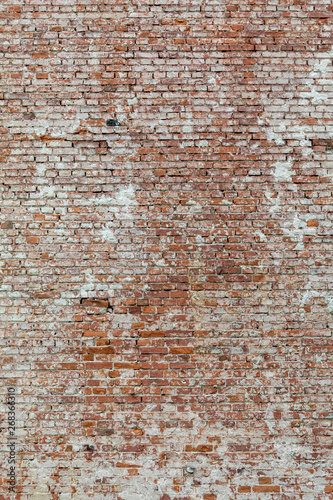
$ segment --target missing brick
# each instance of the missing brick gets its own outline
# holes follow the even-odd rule
[[[95,447],[91,445],[86,444],[86,445],[83,446],[83,450],[85,451],[92,452],[95,450]]]
[[[23,118],[28,119],[26,120],[31,120],[36,118],[35,114],[33,113],[35,112],[27,112],[23,113]]]
[[[112,119],[108,119],[106,122],[106,125],[109,126],[121,126],[121,123],[117,120]]]
[[[116,92],[118,87],[116,86],[118,85],[111,84],[107,84],[103,86],[103,90],[107,92]]]
[[[108,299],[107,298],[103,299],[91,298],[81,298],[79,303],[83,306],[88,307],[92,307],[106,309],[108,313],[112,313],[114,308],[110,304]]]

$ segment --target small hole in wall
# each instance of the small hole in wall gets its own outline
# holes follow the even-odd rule
[[[87,445],[84,445],[83,449],[84,451],[93,452],[95,450],[94,446],[86,444]]]
[[[106,309],[108,313],[112,313],[114,309],[112,305],[110,305],[108,298],[81,298],[80,300],[80,304],[86,307],[93,307],[97,308]]]
[[[121,125],[119,121],[115,119],[109,119],[106,121],[106,125],[109,126],[121,126]]]
[[[35,112],[24,112],[23,115],[24,118],[28,120],[32,120],[32,119],[36,118],[36,117],[34,113]]]

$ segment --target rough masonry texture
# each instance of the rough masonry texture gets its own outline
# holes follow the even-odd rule
[[[0,500],[160,500],[333,499],[332,435],[333,288],[332,271],[333,107],[333,7],[329,0],[2,0],[0,5],[1,137],[0,269],[1,369]],[[9,492],[7,389],[16,390],[16,492]]]

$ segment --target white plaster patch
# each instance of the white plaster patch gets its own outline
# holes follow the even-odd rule
[[[327,96],[323,93],[319,93],[315,87],[312,87],[310,91],[304,92],[300,92],[300,97],[305,99],[310,100],[315,104],[319,104],[326,100]],[[301,101],[300,104],[306,104]]]
[[[122,189],[117,193],[116,198],[118,204],[122,207],[119,213],[115,213],[117,218],[130,219],[133,217],[132,211],[132,207],[138,203],[135,199],[135,191],[134,186],[130,185],[126,188]]]
[[[113,197],[111,197],[103,195],[103,196],[98,197],[93,199],[90,198],[89,200],[84,200],[86,205],[97,205],[104,206],[115,205],[115,201]]]
[[[285,225],[290,224],[292,224],[292,227],[286,227],[283,229],[286,234],[290,237],[298,242],[295,248],[295,250],[300,250],[304,249],[303,236],[307,226],[306,222],[300,219],[297,213],[295,213],[292,221],[289,221],[285,223]]]
[[[324,77],[327,75],[329,65],[333,56],[333,49],[331,51],[325,54],[323,59],[321,59],[314,64],[314,69],[310,72],[309,76],[305,81],[305,82],[310,90],[306,92],[301,92],[299,97],[312,101],[313,104],[319,104],[325,102],[332,101],[331,95],[322,89],[322,85],[325,84],[331,85],[331,79],[326,80]],[[318,79],[321,86],[318,91],[318,85],[313,80]]]
[[[104,195],[99,197],[86,199],[84,198],[77,200],[80,205],[91,206],[103,206],[108,207],[108,210],[114,213],[117,219],[131,219],[133,216],[132,211],[132,207],[138,204],[135,198],[135,190],[134,186],[130,185],[128,187],[122,189],[117,193],[113,197]],[[107,238],[112,236],[109,230],[111,228],[107,228],[103,234]]]
[[[309,77],[312,78],[317,78],[321,76],[326,74],[328,65],[330,61],[331,60],[326,59],[322,59],[324,60],[318,61],[315,63],[313,71],[310,72]]]
[[[290,126],[289,130],[289,134],[291,138],[299,141],[300,146],[302,146],[302,156],[308,156],[313,153],[312,152],[312,148],[311,141],[308,136],[311,132],[311,128],[303,125],[301,126],[297,124],[297,125]]]
[[[55,187],[53,186],[39,186],[39,188],[40,194],[42,198],[49,197],[54,197],[55,193]]]
[[[326,75],[327,73],[327,69],[331,60],[333,57],[333,49],[328,52],[322,55],[326,58],[321,59],[315,63],[313,71],[309,74],[310,78],[317,78],[321,75]]]
[[[267,136],[268,140],[273,141],[278,145],[283,145],[285,144],[285,140],[281,138],[281,136],[272,130],[270,128],[267,132]]]
[[[220,87],[221,84],[222,83],[217,80],[216,76],[212,75],[208,78],[208,83],[211,84],[216,85],[218,88],[216,94],[219,104],[224,104],[226,100],[225,92]]]
[[[323,291],[311,290],[307,290],[303,295],[303,296],[300,303],[300,307],[302,308],[313,298],[318,298],[323,297],[326,301],[326,306],[329,313],[333,313],[333,297],[330,293]]]
[[[261,242],[267,242],[267,238],[263,232],[259,230],[256,230],[254,233],[254,235],[259,236]]]
[[[279,211],[280,211],[280,194],[279,194],[274,198],[270,192],[265,192],[265,195],[268,200],[272,205],[269,209],[269,212],[272,213]]]
[[[120,190],[116,195],[116,199],[120,205],[127,207],[131,205],[136,205],[137,203],[134,198],[135,198],[135,191],[134,186],[130,185],[128,187]]]
[[[47,133],[55,139],[64,138],[62,139],[67,139],[69,134],[74,133],[80,125],[80,119],[71,120],[69,119],[55,120],[38,118],[31,120],[24,120],[20,122],[16,120],[10,120],[6,122],[6,126],[14,133],[18,134],[23,133],[30,138],[40,137]]]
[[[293,442],[292,438],[285,437],[279,442],[274,443],[274,448],[276,452],[277,456],[277,460],[275,459],[273,460],[271,465],[273,466],[289,468],[295,466],[295,457],[301,455],[305,456],[314,452],[310,447],[304,445],[300,445]],[[298,457],[297,462],[297,467],[300,467],[299,459]]]
[[[36,166],[36,170],[38,175],[40,176],[44,176],[45,172],[47,168],[47,165],[42,163],[38,163]]]
[[[89,291],[93,291],[95,289],[94,278],[93,274],[92,273],[92,269],[87,269],[82,271],[82,274],[86,275],[85,276],[85,283],[81,286],[80,293],[83,299],[88,297],[88,293]]]
[[[292,182],[292,177],[290,177],[296,173],[292,169],[292,163],[291,159],[287,159],[289,160],[285,162],[279,162],[272,166],[276,169],[273,173],[274,179],[278,182]]]
[[[270,402],[267,407],[267,408],[264,419],[267,426],[272,434],[277,434],[277,432],[275,428],[276,424],[276,423],[272,409],[272,405]]]
[[[107,226],[101,231],[101,235],[104,242],[108,241],[109,242],[117,242],[117,238],[114,235],[114,233],[112,229],[108,226]]]
[[[267,126],[267,132],[266,130],[267,139],[271,141],[275,142],[276,145],[285,145],[286,142],[285,139],[280,135],[286,131],[286,127],[285,123],[282,122],[275,126],[271,124],[269,119],[267,118],[261,119],[263,118],[258,117],[258,123],[260,126],[265,125]]]
[[[175,211],[175,213],[197,213],[201,211],[202,211],[202,206],[197,202],[193,200],[189,200],[186,205],[178,205]]]
[[[160,500],[161,494],[156,491],[155,486],[153,482],[151,484],[146,480],[142,478],[138,478],[135,484],[134,481],[121,492],[121,497],[125,500],[147,500],[148,498],[151,500]]]
[[[155,260],[155,265],[157,265],[159,267],[165,267],[167,265],[164,259],[162,259],[164,258],[160,259],[156,261]]]

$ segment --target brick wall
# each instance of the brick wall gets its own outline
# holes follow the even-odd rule
[[[332,434],[332,318],[333,308],[332,255],[333,93],[332,6],[328,0],[170,0],[2,0],[0,7],[1,131],[0,282],[1,344],[1,462],[0,499],[63,500],[162,500],[333,499]],[[16,390],[16,492],[8,492],[8,428],[6,399],[8,388]]]

